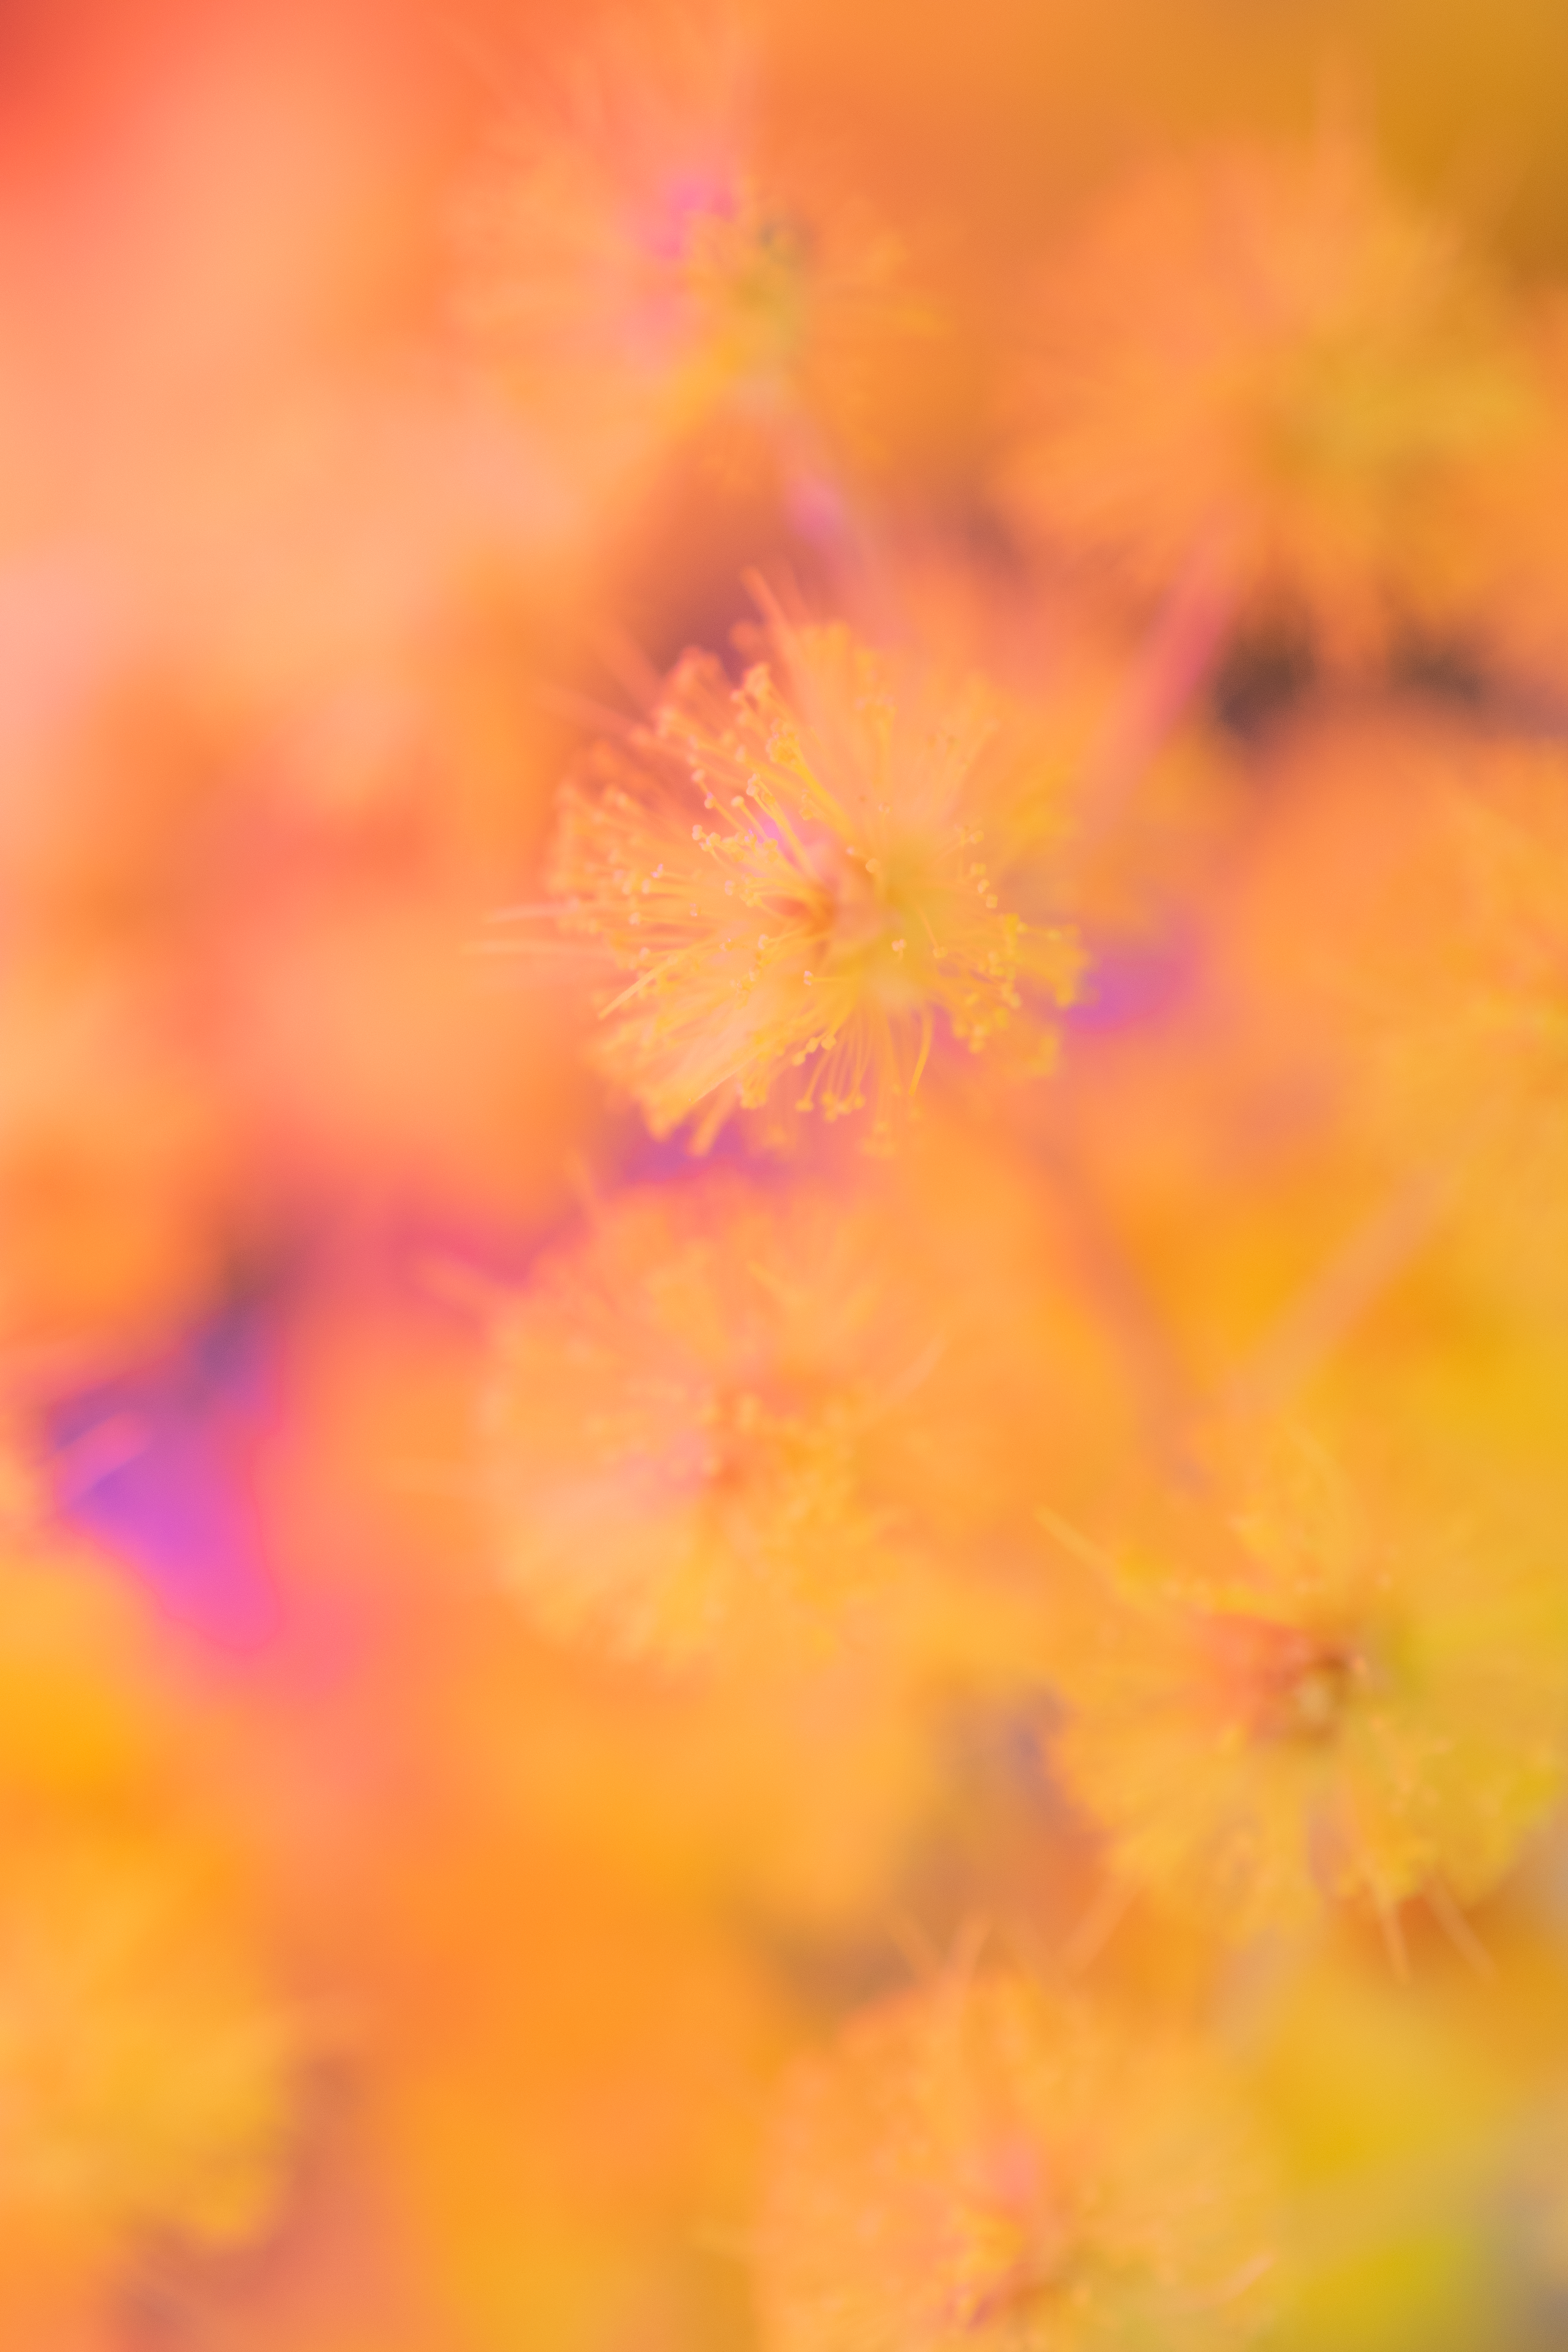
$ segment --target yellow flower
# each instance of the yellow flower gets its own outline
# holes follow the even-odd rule
[[[712,656],[690,654],[678,666],[652,723],[621,745],[602,744],[566,791],[551,881],[567,927],[597,945],[629,980],[607,1003],[606,1063],[635,1094],[657,1134],[697,1113],[700,1148],[734,1108],[819,1109],[830,1119],[867,1110],[876,1139],[910,1104],[931,1051],[937,1015],[973,1052],[1011,1024],[1026,1031],[1048,1060],[1058,1009],[1073,1000],[1081,959],[1070,929],[1026,922],[1005,903],[996,859],[1028,788],[995,696],[975,678],[955,686],[862,643],[843,625],[795,627],[773,612],[766,654],[734,688]]]
[[[1494,1531],[1415,1490],[1361,1500],[1335,1461],[1300,1434],[1277,1440],[1240,1482],[1241,1508],[1187,1526],[1107,1577],[1056,1664],[1068,1715],[1055,1754],[1066,1786],[1106,1832],[1119,1873],[1201,1911],[1229,1931],[1305,1918],[1334,1896],[1366,1898],[1387,1923],[1398,1903],[1430,1887],[1440,1905],[1474,1898],[1497,1880],[1563,1792],[1568,1764],[1568,1608],[1552,1549],[1507,1526]]]
[[[776,155],[760,174],[751,89],[757,66],[744,26],[721,5],[613,11],[586,47],[536,75],[533,100],[512,110],[489,159],[473,181],[459,224],[459,310],[481,362],[516,398],[523,419],[599,488],[723,410],[759,415],[809,444],[817,433],[841,440],[864,407],[868,368],[880,378],[931,321],[899,289],[900,252],[854,205],[826,196],[820,171],[782,168]]]
[[[555,1255],[498,1318],[483,1434],[489,1486],[508,1576],[543,1622],[563,1634],[665,1659],[700,1658],[725,1643],[828,1616],[885,1577],[892,1527],[878,1498],[877,1450],[917,1399],[939,1349],[908,1316],[871,1213],[815,1193],[784,1198],[712,1182],[622,1196],[578,1245]]]
[[[1111,564],[1141,593],[1162,593],[1195,562],[1215,569],[1237,603],[1310,631],[1331,654],[1361,654],[1463,581],[1469,557],[1463,527],[1444,501],[1466,469],[1507,446],[1529,422],[1535,394],[1522,345],[1454,237],[1382,184],[1371,160],[1344,138],[1302,151],[1237,147],[1150,172],[1114,195],[1054,268],[1034,326],[1045,348],[1030,382],[1009,488],[1022,519],[1067,549]]]
[[[967,1982],[958,1977],[879,2006],[851,2023],[835,2050],[792,2085],[780,2120],[758,2242],[765,2340],[772,2352],[1179,2352],[1245,2342],[1258,2328],[1272,2254],[1270,2204],[1255,2155],[1212,2060],[1000,1973]]]
[[[284,2015],[254,1969],[217,1874],[189,1842],[160,1826],[88,1831],[58,1819],[7,1827],[5,1866],[0,1872],[0,2286],[11,2266],[53,2258],[95,2268],[132,2252],[138,2238],[154,2231],[216,2246],[257,2235],[276,2210],[290,2115],[292,2057]]]
[[[0,1448],[0,2309],[44,2279],[47,2295],[96,2290],[153,2234],[215,2245],[251,2238],[271,2220],[280,2190],[294,2085],[293,2027],[254,1948],[244,1889],[207,1785],[195,1705],[132,1585],[49,1526],[25,1453]]]

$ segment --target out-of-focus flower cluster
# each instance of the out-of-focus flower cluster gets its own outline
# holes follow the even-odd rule
[[[1538,0],[1495,0],[1417,28],[1394,0],[1111,0],[847,12],[809,0],[83,2],[0,31],[0,2344],[40,2352],[1543,2352],[1568,2335],[1568,190],[1561,27]]]

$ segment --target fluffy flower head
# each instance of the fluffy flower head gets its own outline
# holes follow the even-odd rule
[[[107,1835],[51,1824],[10,1841],[0,1899],[0,2287],[9,2262],[111,2262],[148,2231],[214,2246],[244,2242],[266,2226],[277,2206],[292,2097],[290,2034],[280,2009],[255,1971],[209,1865],[182,1837],[149,1828]]]
[[[1037,321],[1047,346],[1012,483],[1019,513],[1064,545],[1109,562],[1142,590],[1159,592],[1197,559],[1217,565],[1237,600],[1309,628],[1331,652],[1358,652],[1383,636],[1396,608],[1419,610],[1461,559],[1451,534],[1439,541],[1441,500],[1460,470],[1509,441],[1531,412],[1525,362],[1448,234],[1382,186],[1368,159],[1346,140],[1324,141],[1309,152],[1235,149],[1150,173],[1114,197],[1057,268]]]
[[[613,474],[723,406],[832,425],[856,400],[858,378],[877,338],[921,323],[895,289],[897,257],[890,241],[843,209],[810,202],[756,168],[750,87],[755,69],[745,28],[720,9],[690,7],[612,15],[591,47],[565,65],[552,100],[518,115],[466,208],[463,311],[481,354],[536,423]]]
[[[1562,1792],[1567,1763],[1568,1619],[1553,1571],[1516,1528],[1490,1536],[1456,1521],[1426,1496],[1380,1493],[1375,1507],[1361,1501],[1338,1462],[1300,1433],[1279,1437],[1240,1481],[1241,1506],[1228,1524],[1170,1538],[1159,1556],[1119,1567],[1079,1640],[1065,1644],[1058,1676],[1069,1711],[1057,1756],[1068,1788],[1104,1828],[1122,1874],[1244,1927],[1304,1916],[1334,1895],[1369,1899],[1381,1914],[1426,1887],[1468,1900],[1494,1883]]]
[[[295,2088],[294,2029],[253,1948],[248,1904],[207,1799],[186,1785],[205,1761],[185,1688],[130,1587],[50,1528],[25,1454],[0,1446],[0,2303],[34,2282],[110,2275],[149,2235],[211,2245],[242,2242],[267,2226],[278,2202]]]
[[[868,1114],[874,1137],[884,1137],[918,1087],[940,1014],[952,1036],[976,1053],[1006,1027],[1023,1030],[1048,1061],[1058,1009],[1073,998],[1080,957],[1068,928],[1028,922],[1010,908],[996,857],[1023,787],[996,698],[977,679],[952,685],[869,647],[843,625],[795,627],[773,614],[765,654],[733,688],[713,657],[691,653],[677,667],[651,724],[623,745],[601,745],[565,793],[552,878],[567,926],[602,949],[628,981],[606,1003],[606,1059],[661,1135],[696,1113],[700,1145],[735,1108]]]
[[[852,1599],[874,1579],[889,1532],[873,1469],[879,1434],[918,1392],[933,1351],[910,1330],[870,1218],[812,1195],[784,1201],[710,1182],[698,1188],[624,1195],[580,1245],[553,1256],[499,1319],[485,1421],[486,1459],[508,1574],[542,1620],[563,1633],[664,1659],[699,1658],[759,1627],[770,1632]]]
[[[1082,2004],[1054,2000],[1021,1979],[1002,1975],[949,1982],[883,2005],[853,2022],[836,2050],[796,2083],[781,2118],[760,2243],[766,2341],[779,2352],[1111,2352],[1110,2347],[1206,2347],[1247,2341],[1256,2328],[1270,2252],[1268,2200],[1219,2082],[1193,2052],[1125,2034]]]

